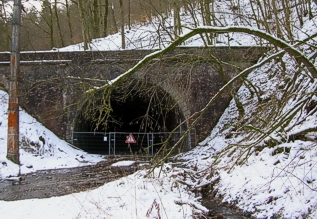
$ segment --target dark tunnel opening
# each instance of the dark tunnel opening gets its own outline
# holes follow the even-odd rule
[[[153,155],[162,147],[163,143],[169,135],[184,119],[184,117],[178,105],[172,97],[165,91],[161,87],[138,82],[130,84],[128,87],[116,89],[112,92],[110,100],[112,110],[102,122],[97,128],[97,122],[93,120],[101,115],[96,109],[94,116],[90,118],[86,116],[81,112],[77,116],[74,128],[73,137],[73,144],[78,147],[89,153],[116,155],[147,154]],[[174,145],[186,127],[183,125],[176,130],[169,141],[168,146]],[[131,132],[136,143],[127,144],[126,140]],[[97,99],[102,97],[95,96]]]

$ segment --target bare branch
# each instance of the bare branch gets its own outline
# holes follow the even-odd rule
[[[141,68],[154,59],[159,57],[165,54],[173,49],[188,39],[198,34],[205,33],[221,33],[236,32],[245,33],[259,37],[266,40],[272,44],[282,49],[287,52],[305,65],[313,77],[317,78],[317,70],[313,63],[309,61],[309,59],[300,51],[290,44],[289,44],[283,40],[277,38],[272,35],[260,30],[254,28],[229,26],[230,27],[211,27],[208,26],[204,27],[199,27],[192,30],[186,34],[182,35],[165,48],[161,50],[156,51],[146,56],[141,60],[133,67],[127,71],[123,74],[119,76],[104,86],[110,85],[115,86],[125,78],[132,75]],[[102,87],[98,89],[102,89]]]

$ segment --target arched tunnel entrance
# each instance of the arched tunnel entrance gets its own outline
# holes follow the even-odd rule
[[[88,101],[84,108],[79,112],[75,122],[73,137],[73,144],[78,147],[90,153],[114,155],[147,154],[152,155],[156,153],[162,148],[166,152],[180,137],[183,131],[187,128],[186,125],[179,126],[184,120],[184,116],[180,108],[171,95],[158,86],[140,81],[135,79],[127,85],[118,87],[113,90],[108,100],[112,110],[105,114],[108,108],[101,104],[106,101],[103,93],[99,93],[94,96],[95,101]],[[90,113],[87,115],[87,108]]]

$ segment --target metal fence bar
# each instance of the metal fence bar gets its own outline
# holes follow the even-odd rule
[[[149,145],[150,144],[149,135],[147,132],[146,136],[147,134],[147,145]],[[148,149],[147,153],[149,154],[149,146]]]
[[[108,155],[112,154],[111,153],[111,133],[109,133],[109,138],[108,142],[109,140],[108,147],[109,147],[108,150],[109,151]]]
[[[113,152],[115,156],[116,152],[116,133],[114,131],[114,152]]]
[[[151,147],[152,151],[151,155],[153,155],[153,150],[154,138],[154,134],[152,132],[152,142]]]

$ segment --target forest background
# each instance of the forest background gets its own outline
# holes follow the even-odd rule
[[[141,24],[150,21],[152,16],[158,16],[164,13],[168,13],[175,7],[179,8],[184,5],[186,5],[186,1],[175,1],[161,0],[157,1],[137,0],[122,1],[110,0],[91,0],[87,1],[81,0],[55,0],[53,1],[45,0],[31,3],[28,3],[32,5],[25,6],[28,2],[22,2],[22,15],[21,50],[27,51],[42,50],[49,50],[55,47],[61,47],[85,41],[89,42],[93,39],[107,36],[118,32],[123,24],[127,29],[136,24]],[[1,10],[0,11],[0,38],[2,39],[0,43],[0,51],[10,51],[10,41],[11,31],[10,33],[12,5],[8,4],[11,1],[2,0],[0,3]],[[191,5],[197,3],[187,3]]]
[[[129,0],[125,1],[121,0],[91,0],[87,1],[81,0],[46,0],[42,1],[23,1],[22,14],[21,51],[48,50],[82,42],[84,42],[84,48],[89,50],[88,45],[92,39],[104,37],[118,32],[122,32],[122,48],[125,48],[124,34],[126,33],[134,26],[153,22],[157,18],[161,23],[157,27],[158,37],[160,37],[159,30],[164,31],[171,41],[175,40],[182,32],[183,24],[180,18],[182,15],[187,14],[192,17],[194,27],[201,26],[228,26],[225,19],[229,15],[235,17],[235,25],[254,26],[276,36],[281,39],[289,41],[293,40],[293,32],[296,25],[302,26],[306,17],[310,19],[313,17],[312,7],[317,4],[317,0],[297,0],[293,1],[281,0],[249,0],[249,4],[252,8],[246,14],[244,10],[245,1],[239,0],[231,0],[221,1],[223,5],[231,10],[222,11],[219,7],[220,1],[212,0],[199,0],[195,1],[185,0],[160,0],[156,1],[144,0]],[[0,0],[0,38],[2,39],[0,43],[0,51],[10,51],[10,33],[12,4],[7,0]],[[205,44],[212,44],[213,34],[206,34],[201,36],[205,39]],[[172,22],[166,22],[169,17],[173,17]],[[202,16],[202,21],[198,18]]]

